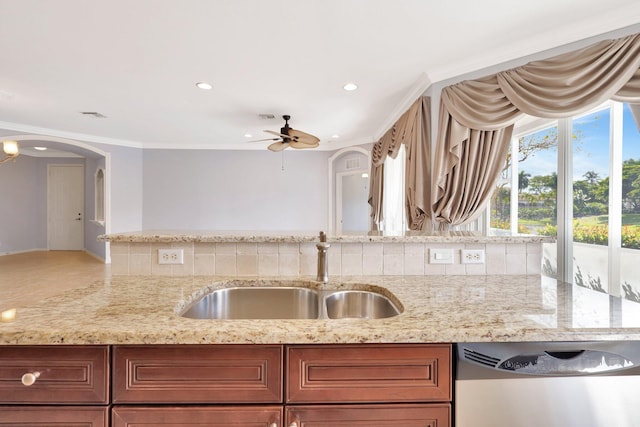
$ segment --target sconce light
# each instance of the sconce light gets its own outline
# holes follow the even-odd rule
[[[4,141],[3,142],[3,150],[6,155],[5,159],[0,160],[0,164],[16,158],[19,154],[18,144],[16,141],[6,140]]]

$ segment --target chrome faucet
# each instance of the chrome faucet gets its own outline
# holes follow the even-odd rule
[[[317,276],[316,280],[320,282],[328,283],[329,279],[328,270],[328,249],[330,245],[326,240],[326,235],[322,230],[319,235],[320,242],[316,244],[318,251]]]

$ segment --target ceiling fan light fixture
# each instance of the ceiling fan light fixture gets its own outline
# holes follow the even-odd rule
[[[16,156],[19,154],[18,143],[15,141],[10,140],[7,140],[3,141],[3,150],[6,155],[11,156]]]
[[[0,160],[0,164],[16,158],[19,154],[19,150],[17,141],[10,140],[2,141],[3,146],[3,150],[6,155],[6,157]]]
[[[358,87],[355,83],[351,82],[344,84],[343,89],[346,91],[355,91]]]
[[[206,82],[198,82],[197,84],[196,82],[196,87],[197,87],[203,90],[210,90],[214,87],[212,85]]]

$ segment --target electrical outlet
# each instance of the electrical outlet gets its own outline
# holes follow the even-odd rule
[[[429,249],[429,264],[454,264],[454,254],[453,249]]]
[[[158,249],[158,264],[184,264],[184,253],[183,249]]]
[[[485,251],[482,249],[463,249],[461,252],[461,260],[463,264],[483,264],[485,261]]]

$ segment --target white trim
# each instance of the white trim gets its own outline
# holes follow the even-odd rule
[[[90,221],[100,224],[104,226],[105,210],[105,201],[106,197],[105,184],[105,180],[106,176],[104,168],[99,167],[95,170],[94,177],[94,212],[93,219]],[[100,186],[99,187],[98,176],[101,172],[102,176]],[[99,213],[102,215],[98,215],[98,210],[102,211]],[[97,208],[101,207],[101,209]]]
[[[610,109],[610,131],[609,154],[610,158],[609,167],[609,195],[608,218],[608,293],[618,298],[621,294],[621,289],[622,285],[620,281],[621,273],[620,253],[622,244],[622,192],[623,180],[622,176],[623,162],[623,103],[616,102],[611,104]]]
[[[17,251],[7,252],[0,252],[0,256],[6,256],[19,254],[26,253],[35,252],[48,251],[48,249],[46,248],[35,248],[33,249],[29,249]]]
[[[337,196],[337,192],[335,190],[334,167],[334,162],[345,153],[352,152],[356,152],[365,155],[367,158],[367,166],[369,169],[364,168],[358,169],[359,173],[370,171],[371,163],[371,152],[361,147],[347,147],[335,152],[328,160],[328,196],[327,203],[328,207],[327,216],[327,229],[329,234],[336,233],[336,221],[334,207],[334,201]]]
[[[518,145],[519,138],[513,137],[511,141],[511,186],[510,209],[510,231],[512,235],[519,235],[519,158],[518,160],[519,152],[519,143]]]
[[[2,138],[20,141],[28,141],[32,140],[57,142],[82,148],[104,157],[105,161],[105,165],[104,169],[105,173],[105,216],[104,220],[105,234],[111,233],[111,153],[80,141],[56,136],[32,134],[20,134],[18,135],[7,135]],[[111,264],[110,251],[110,242],[105,242],[105,264]],[[2,127],[3,122],[0,122],[0,127]]]
[[[136,148],[146,148],[146,145],[141,142],[105,137],[88,134],[64,131],[36,126],[0,121],[0,128],[21,132],[34,134],[38,134],[38,140],[53,140],[58,138],[68,140],[81,140],[95,143]],[[27,136],[34,136],[32,135],[24,135]],[[95,152],[95,149],[90,150]]]
[[[106,259],[104,259],[98,255],[90,251],[85,248],[82,251],[93,258],[98,260],[106,264],[107,264],[105,260]]]
[[[386,119],[383,121],[375,134],[375,141],[379,140],[411,106],[418,98],[424,94],[427,89],[431,86],[432,82],[428,75],[426,73],[422,73],[414,84],[409,89],[402,100],[398,103],[392,111],[387,114]]]
[[[47,222],[46,220],[47,230],[47,247],[50,251],[51,245],[51,227],[50,227],[52,215],[51,209],[52,205],[51,200],[51,170],[54,168],[79,168],[82,172],[82,190],[81,194],[82,198],[81,202],[82,208],[81,216],[83,223],[83,227],[81,228],[82,240],[82,248],[72,250],[85,250],[85,229],[86,213],[85,204],[86,200],[85,166],[84,164],[55,164],[47,164],[47,201],[46,214]]]
[[[341,235],[343,233],[342,224],[342,179],[346,176],[357,175],[361,175],[369,172],[365,169],[362,168],[336,173],[336,186],[335,197],[336,201],[335,218],[335,231],[337,235]],[[372,229],[371,228],[371,223],[370,206],[367,212],[369,212],[368,219],[368,230]]]
[[[557,184],[557,219],[557,279],[569,283],[573,283],[573,170],[572,122],[572,118],[558,120],[558,161]]]

